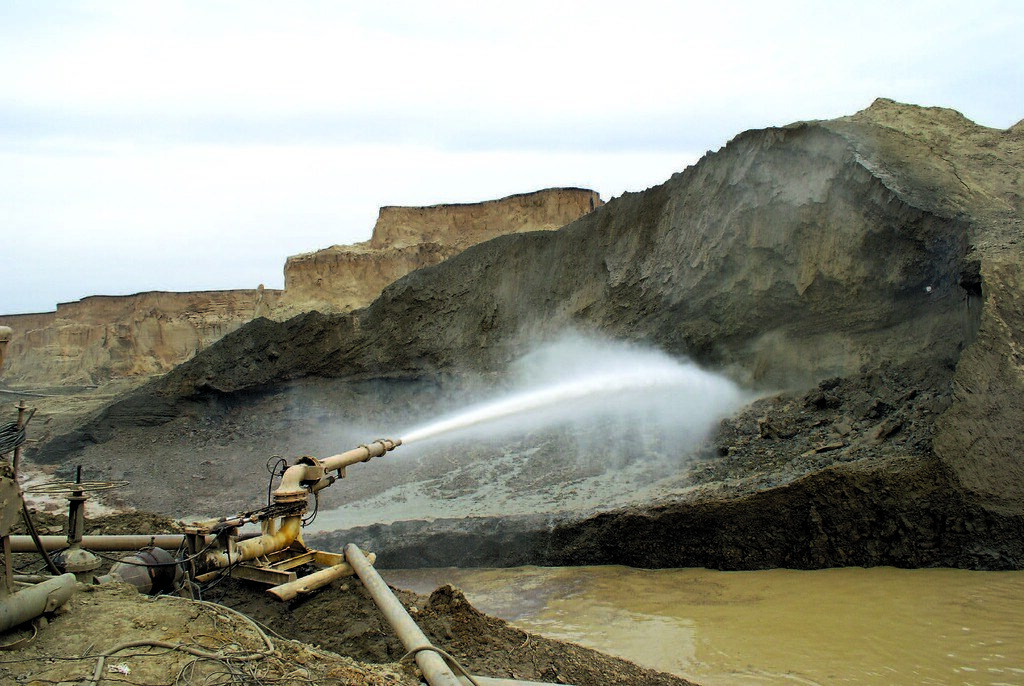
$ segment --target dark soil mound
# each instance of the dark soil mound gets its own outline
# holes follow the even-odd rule
[[[495,677],[593,686],[616,684],[682,686],[690,682],[681,678],[640,667],[632,663],[572,644],[555,641],[522,631],[499,619],[482,614],[471,605],[461,591],[451,586],[442,586],[427,597],[396,589],[396,595],[432,643],[451,655],[472,674]],[[286,637],[316,646],[369,663],[392,663],[401,660],[406,651],[360,583],[353,581],[338,588],[327,589],[304,601],[291,605],[269,603],[253,594],[252,586],[226,582],[217,601],[241,611]]]

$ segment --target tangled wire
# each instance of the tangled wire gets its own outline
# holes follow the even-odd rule
[[[103,679],[106,660],[128,649],[140,647],[158,648],[185,653],[195,658],[182,667],[172,683],[176,685],[186,685],[196,683],[198,666],[203,663],[214,663],[214,673],[203,678],[203,683],[209,686],[231,685],[262,686],[269,683],[286,681],[313,684],[311,680],[294,673],[282,675],[286,668],[271,639],[254,620],[227,606],[215,606],[204,601],[188,600],[171,596],[159,596],[160,600],[176,600],[214,608],[219,613],[231,613],[250,626],[256,633],[263,644],[263,650],[244,650],[234,642],[217,650],[195,645],[150,639],[137,640],[120,644],[99,655],[90,683],[95,686]],[[260,670],[255,664],[261,661],[270,663],[266,669]],[[120,671],[114,668],[110,671]]]
[[[17,422],[10,422],[0,428],[0,455],[6,454],[14,450],[26,441],[26,432],[24,424],[19,427]]]

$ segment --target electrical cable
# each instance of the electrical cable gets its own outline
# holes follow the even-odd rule
[[[59,576],[61,573],[47,552],[41,540],[30,514],[27,504],[22,494],[22,516],[28,531],[38,551],[45,562],[47,569],[56,576]]]
[[[179,651],[201,658],[222,661],[227,659],[245,662],[245,661],[258,660],[270,657],[273,651],[256,651],[235,653],[215,652],[194,648],[185,644],[149,639],[121,643],[98,656],[97,663],[92,678],[89,682],[95,686],[99,683],[102,677],[105,660],[120,651],[135,647],[153,647]]]
[[[6,454],[12,451],[24,443],[26,439],[26,435],[25,424],[19,427],[17,422],[11,422],[0,427],[0,455]]]
[[[202,549],[187,557],[169,562],[146,562],[140,561],[134,562],[127,559],[120,559],[113,556],[105,555],[97,551],[91,551],[98,557],[114,562],[133,566],[158,568],[176,566],[190,562],[203,554],[212,547],[216,540],[209,543]]]
[[[283,476],[287,468],[287,460],[279,455],[274,455],[267,459],[266,467],[271,476],[268,484],[267,495],[267,507],[271,507],[273,486],[275,477]],[[271,464],[273,461],[273,467]]]
[[[301,520],[301,526],[304,527],[309,526],[315,520],[318,513],[319,505],[319,494],[315,492],[314,497],[314,506],[313,511],[309,517]]]

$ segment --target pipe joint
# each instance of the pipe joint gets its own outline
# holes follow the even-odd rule
[[[296,464],[285,470],[280,484],[273,494],[274,501],[278,503],[290,502],[294,502],[305,499],[307,492],[302,484],[306,479],[307,465],[301,464]]]

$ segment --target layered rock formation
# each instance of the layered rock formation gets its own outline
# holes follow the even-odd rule
[[[127,296],[94,296],[70,303],[62,303],[51,313],[0,316],[0,323],[13,329],[5,380],[38,385],[89,385],[101,383],[115,377],[141,376],[165,372],[254,318],[268,315],[280,299],[280,291],[261,288],[256,289],[183,293],[150,292]]]
[[[285,265],[285,290],[258,289],[183,293],[153,292],[127,296],[95,296],[61,305],[52,313],[0,316],[0,322],[14,329],[11,351],[13,359],[3,379],[10,383],[44,385],[89,385],[120,377],[136,377],[165,372],[230,332],[259,316],[282,320],[306,311],[345,312],[368,305],[390,283],[419,267],[436,264],[476,243],[508,233],[557,229],[603,204],[595,191],[559,187],[475,204],[382,208],[370,241],[289,257]]]
[[[415,269],[436,264],[473,245],[504,234],[557,229],[592,211],[603,204],[596,191],[572,188],[555,188],[474,204],[448,204],[425,207],[381,207],[370,241],[346,246],[336,246],[310,253],[289,257],[285,266],[285,287],[283,304],[291,312],[318,310],[324,312],[344,312],[364,307],[374,300],[387,285]]]
[[[3,366],[3,362],[7,347],[13,332],[9,327],[0,326],[0,370]]]
[[[380,512],[381,519],[435,518],[448,498],[493,517],[414,522],[351,532],[348,540],[378,542],[398,564],[433,563],[431,549],[474,563],[601,563],[739,568],[860,564],[1024,568],[1024,442],[1015,428],[1024,425],[1024,305],[1021,301],[1024,122],[1004,131],[977,126],[955,111],[880,101],[853,116],[744,133],[657,188],[620,197],[558,231],[502,236],[398,280],[367,308],[348,317],[312,313],[280,324],[260,319],[44,448],[36,459],[84,461],[117,480],[132,469],[111,456],[193,432],[212,459],[250,470],[257,460],[231,456],[276,445],[301,451],[336,450],[336,426],[396,420],[398,410],[453,405],[459,379],[496,380],[529,345],[571,328],[646,343],[716,368],[760,391],[784,389],[720,426],[709,451],[695,457],[645,439],[674,469],[656,504],[641,501],[595,513],[573,510],[573,500],[593,475],[617,478],[601,465],[628,465],[640,448],[593,440],[585,446],[596,459],[567,458],[573,443],[537,434],[493,448],[466,447],[443,463],[369,465],[359,476],[371,482],[355,499],[393,493],[397,483],[433,489],[434,500],[419,514],[406,504]],[[550,494],[553,511],[538,510],[515,521],[495,518],[512,510],[517,493],[475,502],[474,489],[499,479]],[[225,506],[224,493],[192,488],[189,501],[162,500],[174,511]],[[132,501],[151,508],[162,504],[148,491]]]

